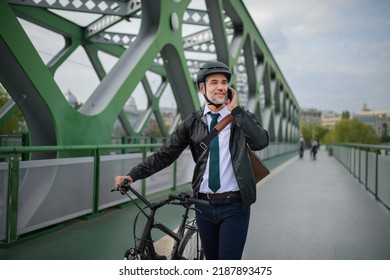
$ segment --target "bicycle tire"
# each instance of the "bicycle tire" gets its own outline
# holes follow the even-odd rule
[[[179,248],[177,253],[178,255],[178,259],[187,260],[203,260],[204,258],[204,253],[202,245],[198,231],[196,228],[191,228],[186,231],[186,232],[182,240],[179,245]]]

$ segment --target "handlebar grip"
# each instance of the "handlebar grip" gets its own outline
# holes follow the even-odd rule
[[[209,201],[195,198],[189,198],[188,201],[192,203],[202,205],[207,206],[209,205]]]
[[[182,200],[184,199],[180,196],[172,194],[169,194],[169,198],[171,199]]]
[[[194,204],[205,205],[205,206],[209,205],[209,202],[205,200],[194,198],[189,195],[190,194],[182,193],[181,195],[177,195],[171,194],[169,196],[170,199],[173,199],[178,200],[184,202],[188,202]]]

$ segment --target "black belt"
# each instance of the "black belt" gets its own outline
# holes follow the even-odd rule
[[[217,193],[212,193],[214,194],[208,193],[199,193],[199,198],[202,199],[210,199],[208,200],[221,199],[236,196],[240,195],[240,191],[229,191],[231,192]]]

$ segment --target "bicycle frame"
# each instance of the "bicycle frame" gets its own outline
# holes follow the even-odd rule
[[[151,210],[146,219],[144,227],[142,233],[140,241],[137,247],[139,253],[145,252],[146,249],[149,254],[149,257],[153,259],[158,258],[163,258],[156,253],[154,244],[152,241],[151,232],[153,228],[160,230],[174,239],[175,244],[171,253],[171,257],[177,256],[177,251],[179,246],[178,246],[184,235],[184,232],[186,227],[186,223],[188,219],[188,213],[190,208],[186,207],[183,215],[182,216],[182,220],[178,229],[177,232],[175,232],[164,225],[155,221],[154,217],[158,209],[167,204],[158,205],[151,204],[149,208]]]
[[[181,257],[178,253],[180,243],[183,239],[186,229],[195,228],[188,225],[189,213],[192,208],[189,206],[195,201],[199,201],[196,199],[192,199],[192,203],[188,198],[186,201],[174,202],[176,200],[181,197],[172,195],[167,199],[154,203],[150,202],[133,188],[128,184],[126,188],[145,204],[150,210],[149,214],[145,213],[144,209],[139,206],[127,192],[125,193],[130,199],[134,201],[137,207],[146,218],[145,224],[142,231],[141,237],[138,244],[135,244],[135,247],[125,251],[125,259],[133,258],[134,259],[140,258],[141,259],[168,259],[164,256],[158,255],[155,249],[154,243],[151,235],[152,229],[156,228],[171,237],[174,241],[174,245],[171,252],[171,259],[180,259]],[[167,204],[183,205],[185,209],[177,232],[175,232],[164,225],[155,221],[155,215],[158,209]]]

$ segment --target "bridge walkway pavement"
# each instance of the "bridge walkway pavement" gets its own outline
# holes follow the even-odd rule
[[[251,209],[251,221],[247,244],[243,257],[245,259],[298,260],[390,260],[390,211],[359,183],[336,158],[328,155],[327,151],[323,149],[319,153],[315,161],[311,159],[309,154],[306,150],[303,160],[296,157],[288,161],[274,170],[271,175],[258,185],[258,199]]]

